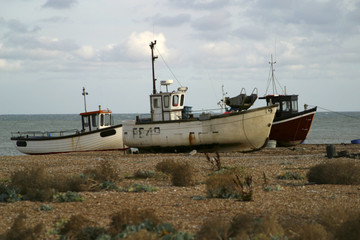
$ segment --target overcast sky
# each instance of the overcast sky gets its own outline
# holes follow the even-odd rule
[[[87,110],[97,109],[98,105],[112,109],[114,113],[149,113],[149,95],[152,91],[151,61],[149,43],[157,39],[156,76],[158,80],[174,79],[171,90],[183,85],[189,87],[185,104],[196,110],[220,108],[217,104],[222,96],[222,84],[230,97],[238,94],[244,87],[249,95],[256,87],[260,96],[264,95],[267,87],[271,53],[275,57],[275,76],[289,94],[298,94],[301,108],[303,104],[314,105],[335,111],[360,111],[360,0],[296,0],[129,0],[0,0],[0,114],[34,114],[79,113],[84,110],[82,87],[87,89]],[[256,107],[265,105],[264,100],[257,100]]]

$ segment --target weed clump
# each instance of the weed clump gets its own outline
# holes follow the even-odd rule
[[[16,172],[11,175],[11,185],[22,195],[24,199],[28,200],[43,201],[48,201],[52,199],[53,191],[52,193],[51,185],[50,176],[48,175],[43,167],[33,167],[33,168],[21,170]]]
[[[116,190],[119,188],[114,183],[121,180],[120,175],[111,163],[107,160],[101,160],[100,164],[94,168],[89,169],[91,168],[85,170],[81,176],[87,184],[88,189],[92,191],[105,190]]]
[[[158,190],[157,188],[150,185],[146,185],[140,184],[135,183],[127,187],[123,187],[121,190],[124,192],[153,192]]]
[[[150,170],[138,170],[134,173],[134,177],[137,178],[143,179],[152,178],[155,176],[155,172]]]
[[[173,169],[172,176],[172,182],[174,186],[189,186],[194,185],[194,172],[193,167],[187,162],[183,162],[185,163],[178,163],[178,165]]]
[[[106,233],[105,229],[101,227],[94,226],[94,224],[83,216],[81,215],[75,215],[70,218],[70,220],[66,222],[60,230],[60,234],[63,236],[66,236],[66,238],[60,238],[63,239],[98,239],[98,237]]]
[[[178,162],[173,160],[167,159],[168,160],[164,160],[156,164],[155,167],[156,171],[157,171],[170,175],[173,173],[175,167],[176,168],[178,166]]]
[[[13,224],[10,229],[6,233],[4,237],[4,239],[9,240],[16,240],[20,239],[29,240],[35,240],[39,239],[41,234],[43,233],[44,227],[42,224],[38,224],[32,228],[27,227],[26,222],[26,215],[22,213],[16,217],[16,218]]]
[[[329,234],[323,226],[317,223],[314,223],[310,224],[306,224],[303,226],[302,227],[299,233],[299,236],[295,239],[298,240],[326,240],[331,239],[330,235]]]
[[[54,195],[53,198],[56,202],[81,202],[85,201],[85,198],[80,194],[76,192],[67,191],[66,193],[59,193]]]
[[[11,203],[15,202],[23,200],[22,199],[22,195],[18,193],[14,187],[9,183],[2,182],[1,184],[0,182],[0,202],[6,202]]]
[[[286,171],[286,172],[281,174],[276,177],[277,179],[290,180],[303,180],[305,177],[300,174],[301,173],[295,172]]]
[[[155,166],[156,170],[162,172],[171,176],[172,184],[175,186],[189,186],[194,185],[194,170],[192,166],[187,162],[179,162],[171,160],[165,160],[161,162],[160,162]]]
[[[158,218],[151,209],[137,210],[139,209],[124,209],[112,215],[111,219],[110,230],[113,234],[116,234],[121,232],[129,225],[138,225],[138,224],[143,222],[148,221],[156,225],[161,221]]]
[[[212,169],[218,171],[222,169],[222,166],[219,153],[217,152],[216,151],[216,156],[214,157],[209,157],[211,156],[207,153],[205,153],[205,156],[209,164],[211,165]]]
[[[307,174],[308,181],[319,184],[338,184],[353,185],[360,184],[360,165],[355,163],[354,161],[344,160],[336,161],[319,164],[311,168]]]
[[[105,239],[146,239],[150,240],[157,239],[189,239],[193,239],[193,235],[189,234],[185,232],[177,231],[168,223],[161,223],[155,214],[153,214],[153,210],[149,209],[142,210],[132,209],[125,209],[112,215],[110,226],[106,228],[97,226],[92,222],[81,215],[72,216],[69,221],[63,222],[61,227],[55,232],[61,235],[60,239],[98,239],[96,240]]]
[[[287,239],[285,235],[282,226],[278,222],[277,218],[271,215],[258,218],[257,219],[247,214],[241,214],[236,216],[230,221],[226,221],[219,217],[211,218],[206,221],[196,235],[196,239],[200,240],[215,239],[276,239],[283,240]]]
[[[39,201],[52,201],[54,196],[60,192],[73,191],[81,191],[85,189],[85,182],[80,176],[76,177],[58,174],[56,175],[51,175],[47,173],[43,167],[33,167],[33,168],[22,170],[15,172],[11,175],[11,180],[8,186],[6,192],[7,196],[1,194],[2,198],[6,198],[6,201],[11,202],[24,199],[24,200]]]
[[[120,180],[120,176],[119,174],[111,163],[107,160],[101,160],[100,164],[96,168],[90,169],[88,169],[84,171],[84,175],[89,177],[97,181],[103,181],[114,182]]]
[[[207,193],[208,197],[215,198],[233,198],[244,201],[252,201],[252,195],[253,191],[252,186],[252,176],[246,176],[245,178],[241,171],[237,169],[229,169],[210,176],[206,181],[206,185]]]

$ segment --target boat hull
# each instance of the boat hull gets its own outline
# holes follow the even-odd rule
[[[248,151],[260,149],[266,144],[270,131],[272,122],[274,118],[277,105],[240,112],[220,115],[219,115],[200,120],[200,119],[181,120],[160,122],[147,122],[123,121],[123,135],[124,143],[130,147],[137,148],[143,152],[182,152],[195,149],[201,151],[217,151],[221,152],[234,151]]]
[[[122,133],[122,125],[116,125],[110,127],[90,132],[74,134],[73,135],[54,137],[12,137],[11,140],[14,144],[17,150],[25,154],[35,155],[38,154],[49,154],[73,152],[95,151],[116,150],[125,150],[128,148],[123,144]]]
[[[269,138],[271,140],[276,140],[278,146],[286,147],[290,146],[294,146],[302,143],[306,138],[311,128],[314,116],[317,108],[316,107],[311,109],[289,116],[281,118],[275,118],[272,126]]]

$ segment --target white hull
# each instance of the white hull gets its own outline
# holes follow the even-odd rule
[[[15,137],[11,138],[17,150],[23,153],[28,154],[51,154],[56,153],[77,152],[90,151],[113,150],[123,150],[127,148],[123,143],[122,134],[122,125],[114,126],[91,132],[81,133],[72,135],[57,137]]]
[[[241,112],[214,116],[207,120],[192,119],[190,120],[181,120],[158,122],[137,122],[133,120],[123,122],[123,138],[126,145],[140,150],[153,151],[185,151],[193,149],[211,151],[249,151],[262,148],[266,143],[270,132],[277,106],[269,106]]]

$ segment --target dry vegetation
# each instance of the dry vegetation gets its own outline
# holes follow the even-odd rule
[[[283,148],[269,149],[251,153],[171,154],[147,154],[125,155],[120,152],[101,152],[81,153],[41,156],[24,156],[0,157],[0,239],[193,239],[359,239],[360,205],[360,160],[346,157],[327,159],[324,145],[303,145],[292,149]],[[359,145],[337,145],[338,149],[359,154],[360,149]]]

